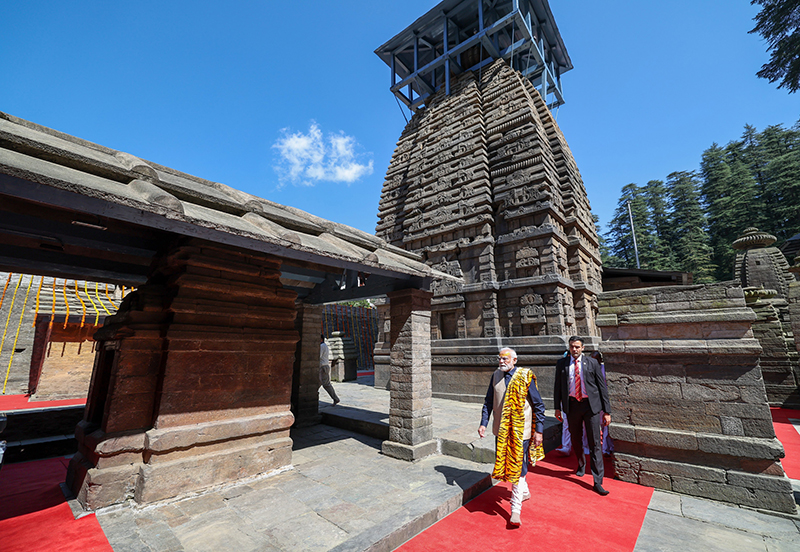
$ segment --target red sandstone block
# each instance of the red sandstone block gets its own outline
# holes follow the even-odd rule
[[[170,351],[168,357],[165,370],[165,377],[174,377],[186,374],[202,374],[225,373],[229,371],[227,367],[230,363],[236,360],[231,354],[223,352],[199,351]]]
[[[193,373],[182,373],[178,375],[171,375],[167,374],[163,380],[161,386],[161,393],[166,394],[181,392],[194,391],[202,388],[201,378],[202,378],[201,374]]]
[[[162,355],[160,351],[153,352],[152,350],[147,354],[138,351],[120,350],[115,362],[117,375],[132,376],[141,376],[158,374],[160,370]]]
[[[137,410],[132,408],[118,408],[116,406],[111,410],[103,425],[103,430],[107,433],[112,433],[140,429],[146,429],[151,426],[153,413],[151,408]]]
[[[157,377],[153,375],[151,376],[142,376],[120,377],[115,378],[113,389],[113,393],[126,395],[129,394],[147,394],[151,395],[155,393],[157,385]]]
[[[121,347],[121,350],[135,351],[140,352],[151,352],[154,350],[160,350],[163,338],[158,331],[152,331],[140,332],[138,329],[136,336],[124,338],[124,346]]]
[[[182,414],[193,410],[198,410],[195,406],[198,402],[196,398],[198,392],[195,390],[188,390],[184,391],[172,391],[168,392],[164,391],[157,396],[158,402],[158,410],[157,415]]]

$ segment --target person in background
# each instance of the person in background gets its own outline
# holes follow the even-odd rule
[[[325,339],[324,334],[321,334],[319,365],[319,375],[320,383],[333,400],[333,406],[337,405],[340,401],[331,383],[330,375],[331,373],[330,360],[329,362],[330,351]]]
[[[613,453],[613,442],[609,435],[609,427],[607,424],[602,426],[602,448],[604,456]],[[607,387],[607,381],[603,359],[600,351],[593,351],[590,356],[596,360],[600,365],[602,375]],[[584,437],[584,445],[588,454],[588,446]]]

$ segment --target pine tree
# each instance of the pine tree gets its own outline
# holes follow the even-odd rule
[[[757,76],[768,79],[772,83],[780,80],[779,88],[787,88],[791,94],[800,88],[800,0],[751,0],[751,4],[760,4],[762,8],[755,18],[757,25],[749,33],[759,33],[767,42],[770,55],[770,61],[763,65]]]
[[[646,202],[641,188],[634,183],[630,183],[622,188],[622,193],[607,233],[609,254],[619,262],[618,268],[637,268],[633,235],[631,231],[630,218],[628,211],[628,202],[630,202],[631,214],[633,218],[640,263],[640,268],[647,269],[655,257],[654,249],[655,237],[651,224]]]
[[[608,246],[608,242],[600,230],[599,216],[593,213],[592,216],[598,238],[600,255],[602,265],[609,267],[621,266],[621,261],[612,254]]]
[[[769,215],[759,227],[764,230],[774,234],[778,237],[778,245],[800,231],[800,131],[797,127],[787,130],[780,125],[772,125],[757,135],[757,144],[755,150],[755,157],[758,161],[752,166],[760,187],[765,210]]]
[[[668,190],[671,218],[671,224],[674,234],[675,240],[672,244],[679,263],[682,270],[693,273],[693,282],[698,283],[705,283],[714,281],[714,276],[715,267],[712,261],[713,251],[709,243],[709,238],[706,227],[706,219],[700,201],[699,183],[694,172],[683,171],[671,173],[668,177],[666,185]]]
[[[724,150],[715,143],[702,154],[701,171],[703,179],[702,193],[708,225],[708,232],[713,253],[712,260],[716,267],[715,277],[720,280],[732,279],[735,254],[731,244],[747,226],[758,226],[762,212],[754,207],[757,203],[757,186],[743,160],[747,157],[747,139],[740,142],[731,142]]]
[[[671,245],[673,237],[669,221],[668,205],[666,200],[667,194],[662,180],[650,180],[643,189],[643,195],[648,209],[650,224],[654,233],[654,239],[652,244],[653,250],[648,267],[654,270],[664,270],[671,271],[678,270],[678,263]]]

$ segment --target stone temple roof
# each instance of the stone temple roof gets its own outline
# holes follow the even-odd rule
[[[735,240],[732,245],[733,248],[739,250],[744,250],[758,248],[764,248],[773,244],[777,239],[776,237],[766,232],[760,231],[754,227],[749,227],[744,230],[742,235]]]
[[[431,278],[454,278],[426,266],[419,255],[403,250],[365,232],[239,191],[226,185],[209,181],[65,134],[0,112],[0,243],[5,244],[0,255],[0,270],[89,279],[137,286],[145,281],[151,258],[168,236],[183,235],[275,255],[286,262],[286,276],[308,292],[326,278],[331,288],[345,289],[345,279],[352,282],[367,273],[375,283],[368,292],[385,292],[401,286],[428,287]],[[369,296],[366,289],[349,296]],[[324,296],[319,301],[349,298]]]

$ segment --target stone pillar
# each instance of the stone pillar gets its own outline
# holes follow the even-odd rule
[[[288,431],[294,420],[290,407],[292,365],[298,334],[294,327],[296,292],[281,287],[280,259],[187,239],[178,241],[155,260],[147,283],[126,297],[120,308],[94,336],[99,345],[85,414],[76,431],[79,449],[69,464],[67,483],[85,508],[93,509],[130,500],[144,504],[266,473],[291,465],[291,441]]]
[[[320,385],[319,374],[320,339],[322,329],[323,305],[312,305],[300,303],[297,307],[298,316],[296,325],[301,337],[298,346],[299,353],[295,359],[292,401],[296,427],[302,427],[317,424],[322,420],[318,411],[319,403],[319,389]]]
[[[438,445],[433,438],[432,413],[430,335],[431,292],[413,289],[389,293],[391,320],[390,330],[391,360],[389,430],[389,440],[383,442],[382,451],[388,456],[411,461],[436,453]]]
[[[665,287],[611,292],[600,294],[598,323],[604,336],[600,348],[604,356],[612,413],[611,435],[615,448],[615,473],[620,479],[667,490],[753,507],[790,513],[796,512],[791,485],[779,462],[785,451],[775,435],[759,362],[761,347],[750,329],[757,316],[746,306],[742,287],[724,284]]]

